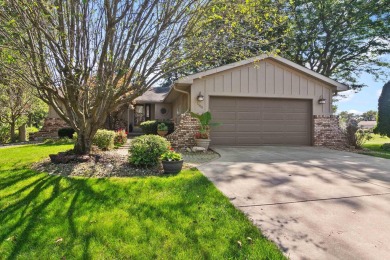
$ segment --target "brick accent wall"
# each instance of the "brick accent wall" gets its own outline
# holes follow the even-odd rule
[[[46,117],[43,126],[38,133],[30,134],[30,140],[41,140],[47,138],[54,138],[58,137],[58,130],[61,128],[65,127],[69,127],[69,126],[65,121],[60,118],[54,118]]]
[[[197,119],[191,117],[190,113],[186,113],[181,115],[179,119],[177,124],[175,126],[175,131],[166,137],[168,141],[170,141],[173,148],[179,148],[196,146],[195,139],[194,137],[199,127],[199,123]]]
[[[323,146],[337,148],[344,148],[347,146],[345,137],[339,125],[339,120],[338,116],[332,115],[328,116],[314,115],[314,146]]]

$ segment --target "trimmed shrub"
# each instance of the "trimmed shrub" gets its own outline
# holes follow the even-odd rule
[[[115,138],[114,142],[116,146],[120,146],[124,145],[127,141],[127,134],[125,130],[123,129],[121,129],[115,132]]]
[[[382,150],[386,151],[390,151],[390,143],[384,143],[381,147]]]
[[[159,124],[164,123],[168,128],[168,134],[174,132],[174,123],[170,121],[163,121],[149,120],[151,121],[146,121],[140,124],[141,130],[142,128],[143,133],[147,134],[151,134],[155,135],[157,134],[158,126]]]
[[[67,127],[65,128],[61,128],[58,130],[58,134],[59,138],[63,138],[66,137],[70,139],[74,138],[73,137],[74,132],[75,134],[75,130],[72,128]]]
[[[95,135],[93,139],[93,144],[99,147],[100,149],[105,150],[109,150],[113,148],[114,148],[115,132],[110,130],[100,129],[99,129]]]
[[[0,142],[1,144],[8,143],[10,140],[10,134],[9,130],[10,131],[8,126],[4,125],[0,125]]]
[[[165,152],[169,151],[170,143],[164,138],[157,135],[145,135],[134,138],[132,141],[129,150],[130,153],[129,162],[137,166],[147,167],[148,166],[154,166],[158,164],[160,156]]]
[[[370,140],[372,137],[369,132],[366,132],[361,129],[359,129],[356,125],[352,124],[349,124],[346,128],[344,132],[345,137],[347,141],[348,145],[352,146],[358,149],[361,149],[363,144],[368,140]]]

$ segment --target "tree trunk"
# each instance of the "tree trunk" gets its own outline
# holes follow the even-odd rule
[[[10,124],[10,132],[11,140],[12,144],[14,142],[16,142],[16,138],[15,131],[16,124],[17,123],[13,122],[11,123]]]
[[[74,147],[74,152],[77,154],[83,155],[87,155],[90,154],[92,146],[92,140],[97,130],[93,129],[87,129],[77,132],[77,140]]]

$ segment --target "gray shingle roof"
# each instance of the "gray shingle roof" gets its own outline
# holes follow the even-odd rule
[[[148,90],[142,95],[135,99],[135,102],[139,104],[144,103],[157,103],[162,102],[165,100],[164,99],[169,92],[171,88],[170,86],[168,87],[158,87],[152,88]]]

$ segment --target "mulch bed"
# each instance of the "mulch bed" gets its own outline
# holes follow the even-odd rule
[[[147,168],[137,168],[128,163],[128,156],[119,154],[115,151],[110,151],[108,152],[97,152],[92,155],[92,159],[87,162],[74,162],[54,164],[49,158],[34,164],[32,168],[37,171],[44,172],[55,175],[67,176],[72,177],[72,176],[89,177],[101,178],[106,177],[120,177],[143,176],[154,176],[163,174],[161,167]],[[98,160],[95,159],[97,156]]]
[[[50,174],[71,177],[91,177],[95,178],[116,177],[152,176],[159,176],[163,175],[163,170],[161,165],[149,168],[139,168],[132,165],[128,162],[128,155],[121,154],[114,150],[110,151],[93,151],[91,159],[86,162],[77,162],[73,161],[66,163],[60,163],[56,164],[51,162],[50,157],[44,160],[33,164],[32,169]],[[203,162],[207,162],[215,158],[219,158],[219,155],[209,150],[207,153],[192,153],[189,157],[189,153],[182,153],[185,160],[183,167],[183,169],[187,169],[195,167]]]

